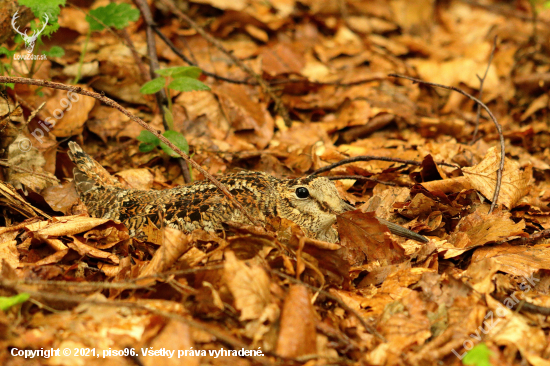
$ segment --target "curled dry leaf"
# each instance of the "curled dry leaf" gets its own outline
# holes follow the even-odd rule
[[[267,107],[261,103],[253,101],[246,88],[241,85],[229,84],[225,84],[215,89],[215,92],[219,99],[223,112],[232,123],[232,126],[241,138],[261,149],[265,148],[272,139],[274,132],[274,122],[272,118],[266,111]]]
[[[178,230],[168,227],[163,229],[164,237],[162,246],[157,250],[149,264],[144,268],[139,277],[144,277],[163,272],[169,268],[177,259],[189,249],[193,234],[185,234]]]
[[[153,186],[154,179],[154,175],[147,169],[128,169],[123,171],[115,174],[123,179],[125,185],[129,188],[133,189],[150,190]]]
[[[498,246],[492,246],[480,248],[473,253],[471,261],[479,261],[485,258],[494,258],[499,265],[502,272],[509,273],[515,276],[520,276],[528,278],[534,273],[539,270],[550,270],[550,244],[541,244],[530,247],[522,246],[514,246],[506,243]]]
[[[36,192],[40,192],[45,188],[59,183],[58,179],[51,173],[45,170],[46,160],[40,151],[34,148],[30,139],[21,133],[8,148],[8,165],[10,166],[9,173],[9,182],[19,189],[25,189],[22,187],[28,187]]]
[[[285,300],[282,311],[279,336],[276,350],[277,354],[283,357],[296,357],[317,353],[316,340],[316,319],[315,314],[308,291],[304,286],[298,285],[294,285],[290,287]]]
[[[79,240],[74,236],[70,236],[74,241],[67,243],[68,247],[78,252],[82,256],[86,255],[93,258],[104,259],[109,259],[112,263],[117,264],[119,263],[119,258],[114,254],[93,247],[84,243]]]
[[[41,192],[41,194],[44,199],[53,210],[61,212],[67,214],[70,208],[77,203],[79,199],[73,182],[64,182],[57,186],[48,187]]]
[[[192,350],[194,345],[193,339],[193,335],[189,326],[181,321],[169,320],[165,327],[163,327],[161,332],[151,341],[149,346],[154,350],[163,349],[179,351]],[[175,365],[198,366],[202,363],[200,357],[184,355],[174,355],[174,357],[161,357],[149,355],[140,358],[145,366],[170,366]]]
[[[80,216],[70,216],[66,217],[55,217],[53,222],[48,223],[45,227],[39,229],[34,233],[41,238],[46,238],[72,235],[84,232],[103,224],[112,220],[106,219],[95,218]],[[26,227],[27,230],[35,230],[35,224],[31,224]]]
[[[82,133],[84,125],[88,119],[88,116],[95,104],[95,99],[87,97],[79,96],[75,99],[75,94],[68,94],[68,92],[63,90],[56,90],[55,95],[46,102],[44,114],[51,119],[49,120],[54,126],[50,133],[57,137],[66,137]],[[83,90],[92,91],[92,89],[86,86],[80,86]]]
[[[501,187],[497,203],[505,206],[511,210],[519,200],[528,193],[532,172],[531,166],[527,166],[522,172],[518,163],[507,158],[505,158]],[[500,163],[500,153],[496,147],[492,147],[488,152],[483,160],[476,166],[462,169],[465,176],[473,188],[479,191],[488,199],[492,199],[495,191],[497,173]]]

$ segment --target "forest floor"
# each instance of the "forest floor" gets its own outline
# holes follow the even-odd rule
[[[0,40],[0,82],[12,84],[1,89],[0,112],[0,365],[386,365],[550,365],[550,22],[549,1],[253,0],[136,1],[124,5],[97,0],[90,6],[77,1],[47,13],[57,0],[44,1],[43,8],[23,8],[9,0],[2,0]],[[229,225],[224,233],[185,233],[161,227],[155,240],[138,241],[122,223],[88,216],[72,182],[74,166],[67,155],[69,141],[76,141],[125,187],[145,190],[170,188],[206,178],[203,172],[159,148],[159,142],[134,121],[138,118],[167,136],[207,172],[218,177],[245,169],[265,172],[280,178],[300,178],[329,165],[323,176],[344,178],[334,180],[340,196],[358,209],[338,217],[339,244],[307,239],[297,226],[283,222],[278,226]],[[30,19],[37,19],[33,34],[40,32],[38,20],[49,23],[32,52],[39,60],[19,60],[28,53],[10,21],[30,31]],[[402,225],[429,238],[424,244],[393,235],[373,215]],[[460,89],[463,93],[390,75],[400,75]],[[142,86],[152,80],[150,70],[161,70],[148,85],[158,93],[145,94]],[[122,106],[126,114],[102,102],[111,100]]]

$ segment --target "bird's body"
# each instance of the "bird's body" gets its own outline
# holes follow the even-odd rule
[[[76,166],[74,173],[75,184],[78,194],[92,216],[121,221],[128,227],[130,235],[146,240],[150,237],[150,228],[159,229],[163,227],[170,227],[187,233],[200,228],[209,231],[215,231],[223,228],[222,223],[230,221],[247,224],[251,223],[242,211],[238,208],[210,181],[198,181],[190,185],[163,190],[148,190],[126,189],[98,163],[82,150],[78,144],[69,142],[69,156]],[[333,182],[324,177],[310,177],[295,179],[279,179],[262,172],[245,171],[235,174],[226,175],[219,180],[242,206],[259,222],[266,223],[269,219],[277,217],[287,219],[300,226],[307,237],[330,242],[338,242],[338,232],[334,227],[336,216],[355,208],[341,199]],[[377,219],[398,235],[426,242],[426,238],[400,226],[384,220]]]
[[[143,236],[143,226],[154,224],[158,229],[165,226],[188,232],[201,228],[207,231],[222,229],[222,223],[230,221],[251,224],[243,212],[234,206],[211,181],[198,181],[193,184],[164,190],[147,190],[125,189],[73,141],[70,145],[70,157],[77,167],[74,172],[77,191],[92,216],[121,221],[128,227],[132,236]],[[266,173],[246,171],[225,176],[219,179],[236,199],[254,218],[263,223],[274,217],[285,218],[299,225],[307,236],[326,241],[335,242],[339,239],[336,229],[332,227],[336,220],[336,215],[354,208],[340,198],[333,182],[324,177],[293,179],[278,179]]]

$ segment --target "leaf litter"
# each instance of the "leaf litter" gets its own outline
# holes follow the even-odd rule
[[[196,30],[180,21],[161,1],[151,3],[159,30],[202,70],[245,83],[237,84],[204,75],[200,79],[211,91],[172,92],[174,128],[186,137],[194,160],[214,176],[244,169],[261,170],[282,178],[302,176],[343,159],[369,155],[416,161],[416,165],[380,160],[357,161],[331,169],[322,175],[365,177],[335,181],[341,196],[358,209],[338,216],[339,245],[308,239],[294,223],[275,218],[265,228],[227,223],[224,233],[187,232],[147,225],[148,243],[130,237],[121,223],[88,216],[71,183],[73,165],[66,155],[68,138],[78,141],[124,188],[163,189],[183,184],[181,165],[158,149],[139,153],[137,137],[143,129],[118,112],[81,95],[70,107],[64,105],[65,91],[18,84],[0,100],[0,179],[0,296],[10,298],[26,292],[33,299],[0,311],[0,364],[9,365],[32,364],[10,354],[12,349],[70,348],[104,350],[136,349],[140,364],[286,364],[459,365],[472,359],[493,364],[549,365],[549,329],[550,145],[548,119],[550,12],[541,2],[404,1],[276,1],[266,2],[203,0],[187,2],[185,12],[265,81],[290,113],[292,126],[286,124],[268,93],[226,54],[207,42]],[[129,47],[129,39],[146,66],[146,25],[142,17],[121,32],[106,31],[91,34],[79,87],[104,93],[122,102],[130,111],[163,132],[162,118],[155,98],[138,92],[146,79]],[[60,29],[48,42],[65,45],[66,55],[43,61],[32,77],[71,84],[86,36],[85,13],[103,4],[98,1],[89,8],[63,7],[59,19]],[[483,85],[483,100],[496,115],[504,131],[506,155],[497,209],[489,214],[500,158],[498,139],[493,123],[483,114],[476,122],[476,104],[459,94],[387,77],[392,72],[464,89],[475,96],[491,55],[493,59]],[[373,215],[423,234],[431,240],[425,244],[394,236]],[[162,68],[185,65],[171,48],[158,40],[156,50]],[[141,355],[144,348],[200,351],[181,360]],[[212,356],[211,351],[238,349],[261,350],[265,357]],[[129,357],[82,357],[86,364],[135,364]],[[57,355],[39,362],[54,365],[76,365],[74,356]],[[29,62],[14,62],[15,70],[25,76],[32,66]],[[48,131],[42,126],[47,117],[58,122]],[[25,138],[34,146],[28,153],[20,149]],[[478,121],[480,139],[469,145]],[[192,168],[193,179],[205,179],[201,173]]]

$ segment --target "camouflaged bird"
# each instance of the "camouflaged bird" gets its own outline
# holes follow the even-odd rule
[[[190,185],[163,190],[148,190],[126,189],[98,163],[82,150],[78,144],[69,142],[69,157],[75,163],[74,176],[75,184],[78,194],[92,216],[121,221],[128,227],[131,236],[146,238],[143,228],[154,223],[156,228],[169,227],[185,232],[190,232],[199,228],[209,231],[222,229],[222,223],[230,221],[240,223],[251,224],[244,214],[231,203],[216,186],[209,181],[198,181]],[[309,177],[297,179],[278,179],[266,173],[246,171],[225,176],[218,180],[227,188],[237,201],[243,205],[250,214],[262,223],[273,217],[285,218],[299,225],[308,237],[330,242],[338,242],[338,234],[333,225],[336,221],[336,215],[355,209],[341,199],[333,182],[324,177]],[[427,241],[424,237],[390,222],[383,222],[405,231],[417,240]]]

